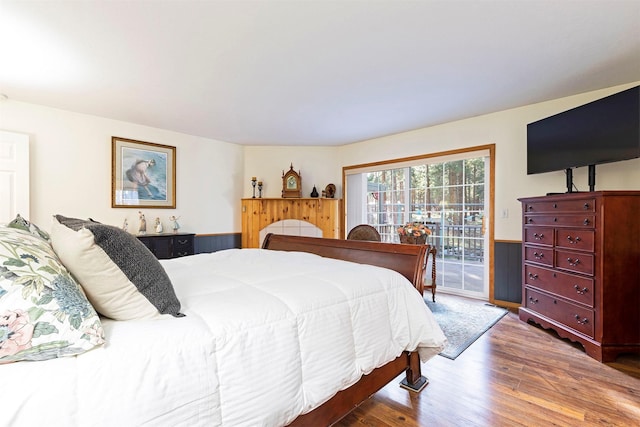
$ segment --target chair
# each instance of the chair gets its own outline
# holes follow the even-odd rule
[[[431,284],[428,285],[426,284],[423,285],[423,289],[430,289],[432,294],[432,301],[435,302],[436,286],[436,259],[437,249],[431,245],[427,245],[427,250],[424,267],[426,271],[428,263],[429,257],[430,254],[432,258],[431,277]]]
[[[349,232],[347,236],[347,240],[352,240],[375,241],[380,242],[381,238],[379,232],[372,226],[365,224],[361,224],[356,226]]]

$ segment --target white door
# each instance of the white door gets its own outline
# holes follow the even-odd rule
[[[4,131],[0,131],[0,224],[7,223],[14,219],[18,213],[28,220],[29,217],[29,139],[28,135]]]

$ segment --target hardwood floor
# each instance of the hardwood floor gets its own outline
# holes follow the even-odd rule
[[[559,338],[554,333],[520,321],[515,313],[510,313],[454,360],[438,356],[422,365],[422,373],[430,379],[429,385],[419,394],[411,393],[399,387],[400,377],[374,395],[336,425],[341,427],[356,426],[640,426],[640,355],[622,355],[614,363],[602,364],[587,356],[580,346]]]

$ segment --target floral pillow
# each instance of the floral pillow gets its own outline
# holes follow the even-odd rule
[[[50,236],[42,230],[35,224],[22,217],[20,214],[17,214],[16,218],[9,223],[8,226],[14,228],[20,229],[28,232],[36,236],[38,236],[46,240],[50,240]]]
[[[0,364],[18,361],[30,360],[35,361],[80,354],[104,343],[104,334],[99,317],[85,296],[81,288],[58,259],[49,242],[36,235],[22,229],[10,227],[0,227]]]

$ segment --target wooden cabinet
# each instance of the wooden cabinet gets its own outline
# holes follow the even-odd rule
[[[190,255],[194,255],[194,240],[195,234],[187,233],[179,233],[175,234],[164,234],[142,235],[137,236],[140,241],[159,259],[167,259]]]
[[[522,271],[523,299],[519,314],[521,320],[534,322],[556,331],[560,336],[582,344],[588,355],[602,362],[614,361],[618,354],[629,352],[640,353],[640,191],[605,191],[600,192],[576,193],[521,199],[523,210],[523,267]]]
[[[322,238],[340,238],[340,199],[314,198],[285,199],[277,198],[248,198],[242,200],[242,248],[258,248],[260,244],[260,230],[276,222],[288,219],[295,219],[309,222],[322,230]]]

